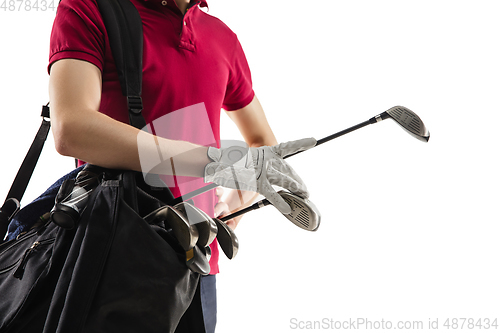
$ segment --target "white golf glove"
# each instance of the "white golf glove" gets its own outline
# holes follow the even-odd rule
[[[235,189],[257,192],[265,196],[282,214],[289,214],[292,210],[282,197],[273,189],[272,185],[276,185],[286,189],[295,194],[307,198],[309,194],[305,185],[299,176],[283,158],[296,152],[306,150],[315,146],[317,142],[313,137],[299,140],[287,142],[274,146],[265,146],[254,148],[247,148],[236,146],[219,149],[209,146],[208,155],[213,162],[206,164],[204,178],[204,182],[212,182],[218,185]]]

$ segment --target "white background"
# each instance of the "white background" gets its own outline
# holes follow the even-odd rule
[[[371,321],[422,321],[426,329],[430,318],[443,324],[446,318],[493,318],[500,315],[499,259],[500,247],[498,126],[500,122],[498,95],[500,87],[500,50],[498,46],[500,28],[497,1],[408,1],[370,0],[311,2],[291,0],[286,2],[262,1],[210,0],[210,13],[222,19],[238,34],[253,72],[254,86],[279,142],[313,136],[318,139],[368,119],[395,105],[403,105],[418,113],[432,133],[430,143],[422,143],[409,136],[390,120],[370,126],[288,160],[308,184],[312,200],[322,212],[322,224],[317,232],[311,233],[297,228],[270,206],[248,214],[236,230],[242,247],[234,260],[221,259],[222,273],[218,275],[219,319],[218,332],[293,332],[292,317],[298,322],[365,318]],[[5,11],[0,11],[0,45],[1,157],[0,198],[3,199],[40,123],[41,104],[48,101],[46,69],[50,31],[55,12]],[[74,167],[71,159],[57,156],[50,136],[23,203],[28,203],[61,175]],[[223,139],[239,139],[238,132],[223,114]]]

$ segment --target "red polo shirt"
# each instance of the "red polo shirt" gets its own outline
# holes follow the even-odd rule
[[[147,123],[152,123],[157,134],[171,139],[184,140],[204,145],[220,145],[220,108],[230,111],[239,109],[249,104],[254,96],[249,68],[245,56],[236,36],[224,23],[203,11],[199,7],[207,7],[206,1],[196,2],[183,16],[174,0],[131,0],[138,10],[142,19],[144,39],[143,50],[143,113]],[[90,62],[101,70],[103,82],[100,112],[120,121],[128,123],[126,100],[122,93],[107,34],[95,0],[62,0],[59,5],[51,34],[49,68],[57,60],[71,58]],[[175,197],[205,185],[201,179],[178,177],[169,184]],[[216,199],[213,192],[194,198],[196,206],[212,215]],[[218,273],[218,250],[215,241],[212,247],[211,274]]]

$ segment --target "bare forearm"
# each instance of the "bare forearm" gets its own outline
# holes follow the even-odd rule
[[[203,167],[209,162],[206,153],[206,148],[187,142],[170,140],[152,135],[128,125],[124,124],[93,110],[73,110],[70,118],[64,121],[63,129],[53,131],[61,137],[55,141],[59,143],[57,148],[61,154],[71,156],[102,167],[143,171],[146,166],[148,171],[161,174],[173,174],[172,159],[176,167],[177,174],[187,176],[203,177]],[[149,165],[156,165],[153,169]]]
[[[233,112],[226,112],[238,127],[246,142],[250,147],[269,146],[277,145],[277,141],[273,132],[266,118],[262,107],[256,96],[253,101],[243,109]],[[257,193],[246,191],[231,190],[226,196],[224,201],[229,206],[229,210],[232,212],[242,209],[252,204],[258,195]]]

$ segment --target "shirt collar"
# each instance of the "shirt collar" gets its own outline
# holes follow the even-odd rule
[[[208,8],[208,4],[206,0],[200,0],[202,1],[198,1],[198,3],[200,7],[204,7]]]
[[[206,0],[190,0],[190,4],[189,8],[199,5],[200,7],[204,7],[208,8],[208,4]],[[174,0],[166,0],[171,7],[177,8],[177,6]],[[144,0],[144,1],[161,3],[165,0]]]

